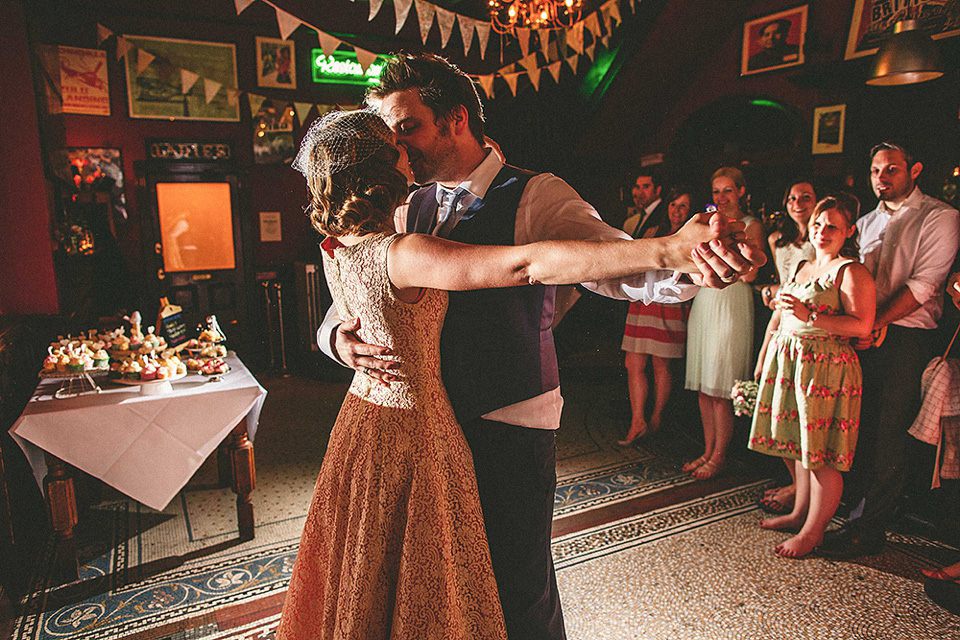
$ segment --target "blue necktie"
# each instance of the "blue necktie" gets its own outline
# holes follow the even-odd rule
[[[459,202],[468,191],[462,187],[458,187],[454,190],[450,190],[438,185],[439,203],[437,214],[437,223],[431,235],[447,238],[459,219],[457,212],[457,205]]]

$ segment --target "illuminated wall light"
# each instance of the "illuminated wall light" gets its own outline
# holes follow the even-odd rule
[[[352,51],[334,51],[330,56],[326,56],[321,49],[313,49],[311,53],[313,81],[317,83],[374,86],[379,84],[379,78],[384,66],[391,56],[378,56],[365,73],[357,60],[356,53]]]

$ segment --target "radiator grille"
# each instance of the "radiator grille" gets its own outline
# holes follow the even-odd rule
[[[331,302],[321,265],[316,264],[296,262],[295,279],[298,305],[298,334],[301,341],[313,351],[319,351],[316,341],[316,333]]]

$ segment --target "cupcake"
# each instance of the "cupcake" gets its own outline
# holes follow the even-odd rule
[[[140,379],[145,382],[152,381],[158,379],[158,369],[151,365],[146,365],[142,370],[140,375]]]
[[[68,368],[70,361],[70,357],[65,354],[61,353],[58,357],[57,368],[58,373],[66,373],[70,370]]]
[[[93,360],[94,368],[100,370],[107,370],[109,367],[109,355],[105,350],[101,348],[94,353]]]
[[[126,363],[122,369],[123,377],[130,380],[141,380],[141,372],[143,368],[139,362],[131,361]]]
[[[82,356],[76,354],[68,357],[67,371],[70,373],[82,373],[84,369],[85,362]]]

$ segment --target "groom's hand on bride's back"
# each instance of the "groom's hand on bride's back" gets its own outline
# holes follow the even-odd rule
[[[382,357],[392,355],[392,351],[387,347],[364,343],[356,336],[361,324],[359,318],[353,318],[341,323],[335,333],[334,346],[341,361],[349,367],[366,375],[375,381],[385,385],[397,379],[399,364],[393,360],[387,360]]]

